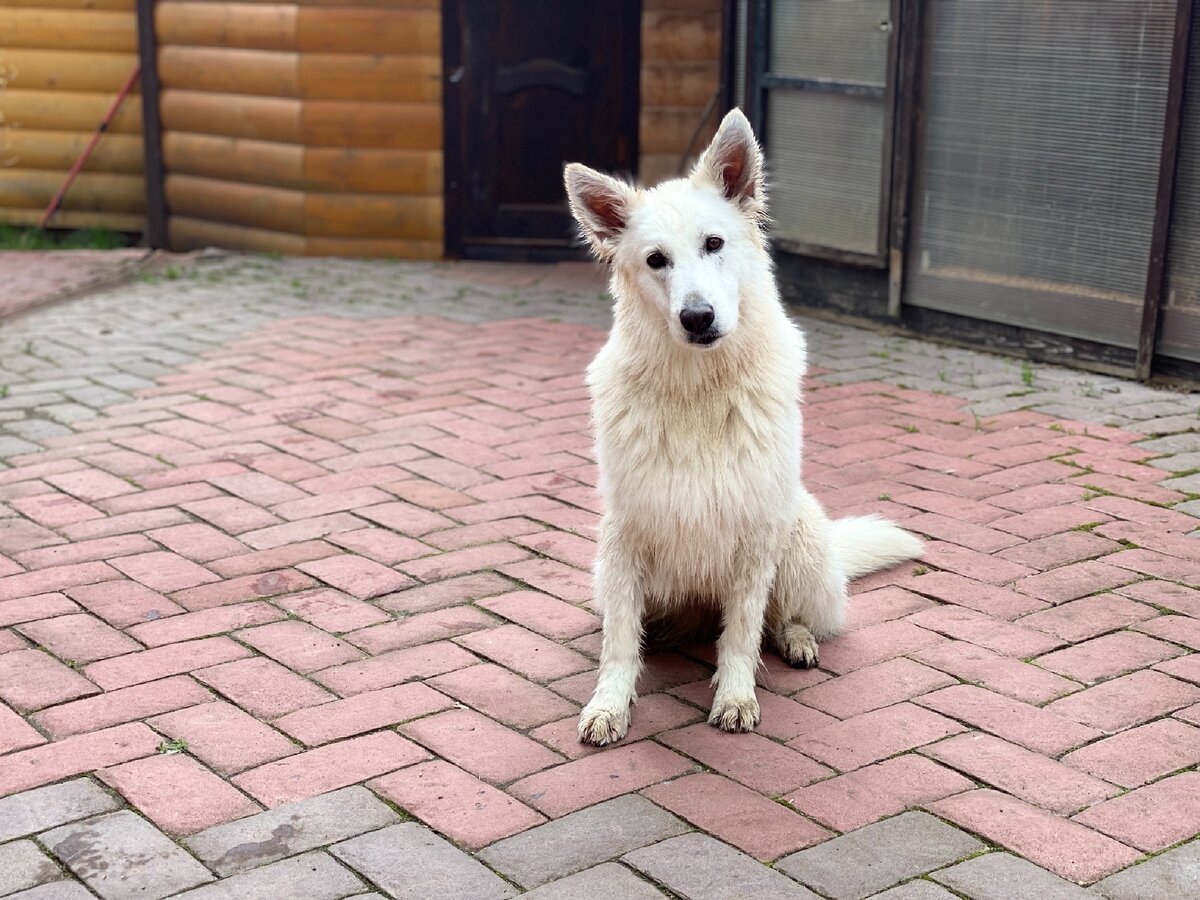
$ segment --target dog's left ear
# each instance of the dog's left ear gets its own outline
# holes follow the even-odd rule
[[[572,214],[579,225],[581,233],[599,259],[606,260],[612,255],[614,241],[627,225],[633,191],[628,185],[578,163],[565,166],[564,180]]]
[[[763,156],[748,120],[739,109],[734,108],[723,119],[714,138],[698,162],[692,174],[693,180],[702,180],[714,184],[726,198],[754,217],[761,217],[765,211],[765,191],[763,183]]]

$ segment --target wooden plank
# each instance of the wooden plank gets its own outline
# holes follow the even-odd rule
[[[202,134],[213,134],[286,143],[301,143],[301,102],[297,99],[260,97],[179,90],[164,90],[161,100],[164,131],[179,130]]]
[[[340,8],[351,7],[374,8],[435,10],[440,12],[442,0],[297,0],[298,5],[302,7],[319,7]]]
[[[85,173],[78,176],[63,199],[62,209],[94,212],[139,213],[144,212],[144,192],[143,179],[136,175],[105,173]],[[0,172],[0,207],[44,210],[65,179],[65,173],[61,171],[2,168]]]
[[[310,256],[331,256],[353,258],[378,258],[406,260],[441,259],[443,246],[441,241],[399,240],[360,238],[343,238],[309,237],[304,253]]]
[[[178,45],[192,45],[265,50],[295,50],[297,6],[287,3],[226,3],[182,2],[178,0],[163,0],[157,4],[156,31],[161,46]]]
[[[303,103],[301,134],[303,143],[310,146],[411,149],[437,150],[442,146],[442,113],[440,105],[309,100]]]
[[[643,13],[642,28],[642,61],[673,59],[708,60],[719,60],[721,41],[721,13],[700,13],[670,10],[657,11],[649,10]]]
[[[401,55],[440,55],[440,12],[433,10],[381,8],[343,8],[301,7],[297,14],[297,47],[302,51],[370,53],[387,53]]]
[[[179,89],[276,97],[299,97],[298,54],[291,52],[185,46],[174,45],[161,47],[158,57],[159,76],[164,89]]]
[[[5,7],[58,9],[65,10],[100,10],[133,12],[135,5],[135,0],[0,0],[0,9]]]
[[[137,52],[136,18],[130,12],[26,8],[9,8],[0,13],[0,29],[3,33],[4,48],[63,49],[98,51]]]
[[[641,71],[641,101],[644,106],[705,107],[719,85],[719,63],[715,61],[672,60],[644,62]]]
[[[441,59],[436,56],[406,56],[373,54],[323,53],[307,52],[299,56],[299,80],[301,96],[313,99],[337,99],[367,101],[422,102],[441,104]]]
[[[119,52],[98,52],[67,50],[5,49],[0,57],[0,65],[5,66],[9,72],[7,84],[8,89],[53,90],[70,90],[116,94],[138,62],[137,53]],[[141,86],[135,82],[132,92],[137,93]],[[0,11],[0,24],[4,17]]]
[[[69,170],[92,137],[91,133],[13,129],[5,132],[0,141],[0,155],[7,167],[17,169]],[[113,172],[136,175],[142,173],[142,141],[139,135],[105,134],[84,167],[83,172]]]
[[[683,154],[702,119],[704,110],[695,108],[645,107],[641,111],[639,126],[639,137],[640,149],[643,154],[666,153]],[[704,147],[715,131],[715,117],[711,116],[696,145]]]
[[[180,251],[215,247],[264,253],[303,254],[307,241],[302,236],[264,229],[248,228],[223,222],[210,221],[184,216],[172,215],[168,221],[171,250]]]
[[[304,179],[311,189],[337,193],[353,193],[440,194],[443,187],[443,156],[441,150],[411,150],[309,147],[304,153],[303,168]]]
[[[60,210],[55,213],[51,226],[57,229],[72,229],[101,228],[113,231],[138,234],[142,232],[144,225],[144,216],[134,213],[99,212]],[[18,227],[37,227],[43,213],[41,209],[0,208],[0,224]]]
[[[93,132],[102,120],[113,99],[112,94],[63,91],[6,90],[0,91],[0,117],[9,128],[81,132]],[[108,128],[113,133],[139,134],[141,130],[141,103],[139,96],[128,96]]]
[[[682,151],[674,153],[643,153],[639,159],[638,180],[642,185],[653,186],[670,179],[679,177],[679,167]]]
[[[169,131],[164,134],[163,144],[166,167],[171,173],[300,190],[305,187],[303,168],[304,148],[298,145],[242,139],[223,136],[196,134],[179,131]]]
[[[304,203],[305,231],[312,237],[355,237],[441,241],[443,226],[443,205],[441,196],[408,196],[353,194],[307,194]]]
[[[212,221],[282,232],[304,233],[304,194],[300,191],[178,174],[168,174],[166,180],[167,207],[173,214]]]

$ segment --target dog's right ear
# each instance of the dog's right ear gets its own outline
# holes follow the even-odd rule
[[[627,224],[633,192],[629,186],[617,180],[577,163],[565,166],[564,179],[571,210],[585,238],[598,258],[607,259],[612,255],[614,242]]]

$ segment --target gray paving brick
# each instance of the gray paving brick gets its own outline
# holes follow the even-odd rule
[[[686,900],[813,900],[819,900],[811,891],[735,849],[707,835],[694,832],[633,851],[621,859]]]
[[[418,823],[404,823],[363,835],[335,845],[329,849],[333,855],[362,874],[392,897],[407,900],[502,900],[518,895],[514,888],[479,862]]]
[[[45,884],[10,896],[5,900],[95,900],[95,896],[77,881],[59,881]]]
[[[777,868],[834,900],[859,900],[909,878],[928,872],[985,849],[979,841],[925,813],[910,812],[860,829],[777,861]]]
[[[157,900],[213,880],[213,876],[199,863],[161,832],[129,810],[117,812],[62,827],[41,835],[40,840],[73,872],[105,900]]]
[[[1148,464],[1157,468],[1172,472],[1188,472],[1200,468],[1200,452],[1188,452],[1149,460]]]
[[[871,900],[956,900],[956,895],[942,887],[925,880],[914,880],[887,890],[881,893],[872,895]]]
[[[484,861],[524,887],[534,887],[588,868],[654,842],[685,833],[690,828],[679,819],[639,795],[626,795],[571,814],[493,844],[478,855]]]
[[[31,790],[0,799],[0,842],[36,833],[74,821],[117,809],[120,805],[110,794],[86,778],[69,781]]]
[[[50,881],[61,879],[62,875],[57,865],[32,841],[23,840],[0,845],[0,896],[6,895],[25,890]]]
[[[1092,893],[1025,860],[1007,853],[993,853],[971,859],[931,874],[933,879],[974,900],[1095,900]]]
[[[1200,839],[1189,843],[1110,876],[1095,884],[1092,890],[1110,900],[1193,900],[1200,895]]]
[[[1173,510],[1197,517],[1200,517],[1200,500],[1191,500],[1176,505],[1172,507]]]
[[[314,851],[266,865],[178,895],[179,900],[341,900],[362,891],[365,886],[359,878],[325,853]]]
[[[1162,486],[1185,493],[1200,493],[1200,474],[1193,474],[1191,475],[1168,479],[1162,483]]]
[[[616,863],[605,863],[537,888],[523,895],[530,900],[663,900],[664,894],[654,886],[638,877],[628,869]]]
[[[396,813],[363,787],[352,787],[277,807],[266,812],[211,828],[193,835],[184,842],[196,855],[220,875],[227,876],[312,849],[346,839],[400,821]]]

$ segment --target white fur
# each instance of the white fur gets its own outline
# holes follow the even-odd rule
[[[830,521],[819,503],[801,485],[801,382],[805,369],[805,339],[780,304],[761,224],[765,211],[761,154],[746,119],[736,110],[729,114],[691,176],[641,191],[578,165],[567,166],[566,181],[573,212],[595,253],[611,264],[615,314],[611,336],[588,370],[605,511],[595,572],[595,601],[605,620],[598,685],[580,720],[579,739],[598,746],[618,740],[628,731],[645,622],[719,612],[722,624],[710,722],[725,730],[751,730],[760,719],[754,680],[765,635],[793,665],[816,665],[818,642],[841,629],[849,579],[920,554],[922,543],[896,526],[873,516]],[[707,346],[689,343],[679,315],[685,305],[703,300],[712,306],[718,339]],[[665,255],[671,264],[655,270],[646,263],[653,252]],[[705,249],[713,236],[725,242],[715,253]]]

